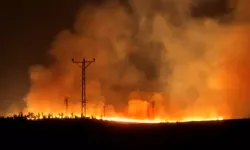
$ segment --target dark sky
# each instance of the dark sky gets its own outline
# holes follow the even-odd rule
[[[27,92],[29,88],[29,75],[28,71],[29,67],[35,64],[47,64],[48,62],[47,52],[55,36],[63,29],[70,28],[74,21],[76,13],[86,0],[44,0],[3,0],[0,5],[0,13],[1,21],[0,25],[1,37],[1,42],[0,46],[1,52],[1,63],[0,67],[1,71],[0,78],[0,109],[6,109],[13,102],[21,101],[21,100]],[[224,8],[223,0],[216,0],[221,2],[210,6],[206,5],[202,6],[202,8],[195,11],[196,17],[205,14],[216,15],[219,11],[224,11],[223,6]]]
[[[11,102],[20,100],[26,93],[29,87],[29,79],[28,68],[34,64],[45,64],[48,59],[46,59],[46,51],[48,50],[53,39],[58,32],[66,28],[70,28],[74,20],[74,17],[77,11],[82,6],[83,0],[75,0],[72,2],[68,0],[42,0],[38,1],[30,0],[14,0],[16,1],[6,0],[0,3],[0,13],[1,21],[0,25],[1,37],[1,42],[0,46],[1,52],[1,63],[0,67],[1,71],[0,78],[0,109],[6,108]]]

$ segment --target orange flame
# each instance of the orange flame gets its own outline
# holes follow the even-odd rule
[[[121,117],[105,117],[95,116],[94,118],[98,120],[110,121],[114,122],[129,123],[147,123],[151,124],[160,123],[169,123],[186,122],[209,121],[220,121],[225,119],[222,117],[205,118],[201,117],[197,117],[185,118],[181,120],[174,120],[156,119],[137,119]],[[72,118],[72,116],[67,116],[53,115],[49,118],[63,119],[68,118]],[[39,116],[35,116],[33,117],[28,117],[29,120],[39,120],[44,118],[42,116],[38,117]],[[75,115],[75,117],[80,117],[80,115]],[[48,116],[44,117],[47,118],[48,118]],[[88,117],[89,119],[89,114]]]

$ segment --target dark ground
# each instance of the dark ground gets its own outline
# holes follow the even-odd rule
[[[216,122],[185,123],[173,124],[126,124],[106,122],[90,120],[43,120],[39,121],[15,120],[0,119],[0,125],[3,127],[0,135],[2,145],[10,146],[6,149],[11,149],[15,147],[29,149],[68,149],[72,150],[77,149],[141,149],[181,149],[216,149],[220,148],[222,150],[230,148],[231,149],[249,149],[249,136],[250,120],[236,120]]]

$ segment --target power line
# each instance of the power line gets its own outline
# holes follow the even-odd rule
[[[94,60],[88,61],[87,61],[84,57],[82,61],[76,61],[73,59],[72,58],[72,62],[77,64],[81,64],[82,74],[82,82],[81,86],[82,84],[81,101],[81,117],[83,117],[83,108],[84,110],[84,115],[86,118],[86,102],[87,104],[86,97],[86,71],[87,67],[89,67],[91,63],[95,62],[95,58],[92,59]]]

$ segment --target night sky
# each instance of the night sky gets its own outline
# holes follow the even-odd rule
[[[62,30],[71,27],[74,21],[75,15],[81,6],[82,6],[83,0],[75,0],[71,2],[67,0],[43,0],[39,1],[27,0],[21,0],[19,1],[7,1],[1,2],[0,10],[1,20],[1,43],[0,47],[1,51],[1,58],[0,93],[0,108],[3,109],[7,108],[10,103],[22,100],[29,88],[29,67],[35,64],[47,64],[50,62],[47,52],[55,36]]]
[[[86,2],[86,0],[76,0],[72,1],[66,0],[42,0],[38,1],[30,0],[17,0],[13,1],[9,0],[3,0],[0,6],[0,10],[1,24],[0,22],[1,40],[0,48],[1,50],[1,63],[0,67],[1,71],[0,78],[0,110],[6,110],[10,105],[12,103],[21,102],[23,98],[29,89],[29,67],[36,64],[48,65],[51,60],[47,53],[54,38],[61,30],[70,28],[74,22],[75,16],[77,12]],[[225,12],[225,0],[215,0],[220,1],[211,5],[205,5],[194,11],[194,16],[205,16],[203,14],[215,16],[221,12]],[[20,103],[20,108],[25,104]]]

